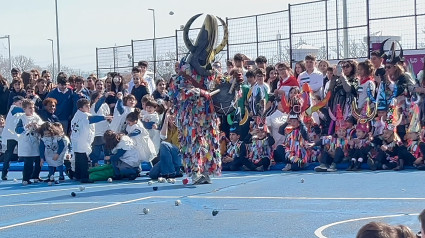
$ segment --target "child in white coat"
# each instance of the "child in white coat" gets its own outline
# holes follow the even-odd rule
[[[40,148],[40,156],[42,164],[45,160],[47,162],[49,171],[48,178],[45,182],[55,182],[54,177],[56,170],[59,172],[59,181],[64,181],[64,162],[65,158],[69,159],[70,155],[69,153],[70,149],[70,143],[69,139],[65,136],[63,136],[63,129],[60,123],[56,123],[60,125],[55,125],[46,121],[39,129],[39,133],[41,136],[39,150]]]
[[[127,136],[121,133],[116,133],[111,130],[107,130],[104,135],[105,143],[105,148],[111,151],[113,155],[105,157],[105,160],[110,160],[114,170],[114,179],[129,178],[127,179],[133,180],[137,178],[140,163],[139,158],[139,153],[133,141]]]
[[[41,169],[42,164],[40,160],[39,143],[39,135],[37,131],[39,127],[43,122],[41,118],[35,113],[35,106],[34,102],[28,99],[22,100],[22,106],[24,110],[24,114],[19,115],[18,122],[16,126],[15,131],[18,135],[18,156],[24,160],[23,179],[22,185],[31,184],[30,178],[35,182],[39,182],[40,180],[39,176]]]
[[[135,97],[134,96],[130,94],[124,97],[123,97],[122,93],[118,93],[117,95],[118,101],[117,101],[113,116],[114,116],[110,125],[110,129],[118,133],[125,132],[126,126],[126,116],[131,112],[133,112],[137,102]]]
[[[145,128],[149,131],[149,135],[155,147],[155,150],[157,154],[159,152],[160,140],[160,136],[158,128],[159,128],[159,116],[157,112],[156,111],[157,106],[157,102],[153,100],[150,100],[146,102],[144,110],[141,113],[141,119]]]
[[[89,179],[88,166],[88,157],[92,150],[91,145],[94,139],[95,135],[95,130],[94,123],[100,122],[109,119],[113,118],[110,116],[94,116],[89,113],[90,109],[90,104],[88,100],[84,98],[77,100],[77,107],[78,109],[73,118],[71,122],[71,142],[73,147],[75,162],[75,178],[80,180],[81,183],[92,183],[93,181]]]
[[[129,113],[126,118],[127,126],[126,130],[129,136],[134,142],[140,154],[140,162],[144,161],[151,162],[156,156],[155,146],[151,140],[148,132],[140,121],[139,118],[140,113],[140,109],[136,108],[134,112]]]
[[[10,161],[12,161],[14,156],[14,151],[17,145],[17,136],[15,132],[15,129],[17,121],[17,116],[23,113],[22,104],[22,100],[25,99],[21,96],[15,96],[13,99],[13,103],[9,110],[6,118],[5,125],[2,132],[2,142],[5,146],[5,151],[3,163],[2,176],[1,175],[2,180],[7,180],[7,175],[10,164]]]
[[[95,135],[94,140],[92,144],[92,151],[90,155],[92,166],[97,166],[99,160],[103,160],[105,155],[104,146],[105,143],[103,137],[104,133],[109,129],[109,121],[102,121],[95,124]],[[110,107],[105,101],[109,93],[106,93],[105,96],[101,97],[101,93],[95,92],[91,96],[91,102],[90,100],[91,106],[90,112],[92,115],[105,116],[110,116]]]

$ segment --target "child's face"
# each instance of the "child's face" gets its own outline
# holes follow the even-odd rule
[[[264,82],[265,76],[262,74],[257,74],[256,77],[256,82],[259,84],[263,84]]]
[[[121,78],[119,77],[114,77],[113,80],[113,82],[115,85],[119,85],[121,82]]]
[[[77,82],[76,81],[75,86],[77,90],[81,90],[83,88],[83,84],[85,83],[82,82]]]
[[[99,81],[101,80],[97,81],[95,87],[96,87],[96,91],[100,92],[104,91],[104,85],[103,81]]]
[[[419,133],[413,132],[408,132],[405,137],[407,141],[408,140],[415,141],[419,139]]]
[[[158,83],[157,88],[159,92],[163,92],[164,91],[166,87],[165,82],[162,82],[162,81]]]
[[[136,122],[138,121],[130,121],[128,120],[126,121],[127,125],[132,126],[138,123]]]
[[[133,98],[128,98],[127,101],[126,106],[129,107],[133,108],[135,107],[137,103],[135,99]]]
[[[22,101],[21,100],[14,103],[14,105],[18,107],[21,107],[22,109]]]
[[[366,132],[361,130],[356,130],[356,134],[357,138],[361,139],[365,138],[366,134]]]
[[[27,96],[33,96],[34,94],[34,90],[32,89],[27,89],[26,92]]]
[[[383,131],[382,138],[387,141],[389,141],[394,134],[395,133],[391,130],[384,129]]]
[[[338,138],[345,138],[347,133],[347,132],[345,128],[342,128],[338,129],[336,133]]]
[[[83,112],[84,112],[88,113],[90,110],[90,106],[91,105],[87,104],[85,105],[81,108],[79,109]]]
[[[328,71],[327,70],[326,75],[328,79],[332,79],[333,75],[333,71]]]
[[[37,83],[38,88],[45,89],[47,86],[47,82],[44,80],[41,81]]]
[[[297,90],[293,89],[294,90],[290,90],[289,94],[289,98],[293,98],[294,97],[298,94]]]
[[[23,108],[26,115],[28,116],[32,116],[35,111],[35,107],[34,104],[29,104],[31,105],[27,105],[27,107]]]
[[[291,119],[290,118],[289,123],[292,128],[298,128],[300,125],[300,123],[298,119]]]
[[[241,136],[235,133],[230,133],[229,136],[230,141],[234,143],[236,143],[239,139],[240,137]]]
[[[150,113],[154,113],[156,108],[152,106],[145,106],[145,110]]]
[[[66,90],[69,84],[68,82],[64,84],[58,84],[57,86],[60,91],[63,92]]]
[[[51,103],[51,102],[47,104],[45,108],[49,113],[53,114],[55,112],[56,108],[56,104],[55,103]]]
[[[5,125],[5,119],[4,118],[0,118],[0,127],[4,127]]]
[[[138,86],[139,84],[140,86],[140,79],[137,73],[137,77],[136,75],[133,79],[134,85]]]
[[[353,122],[349,121],[345,121],[345,124],[346,128],[352,128],[354,126]]]
[[[13,87],[15,91],[20,91],[22,88],[22,83],[18,82],[14,84]]]
[[[256,80],[255,77],[248,77],[247,79],[248,83],[252,85],[253,84],[254,84]]]
[[[143,102],[142,100],[142,109],[145,110],[146,110],[146,102]]]
[[[51,132],[47,130],[43,132],[43,136],[46,137],[52,137],[53,136]]]

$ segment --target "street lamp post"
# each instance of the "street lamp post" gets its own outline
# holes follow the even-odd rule
[[[156,22],[155,13],[155,9],[150,8],[147,10],[152,11],[153,17],[153,52],[154,68],[154,81],[156,77],[156,46]]]
[[[0,37],[0,39],[6,39],[7,37],[8,41],[8,50],[9,64],[9,68],[10,72],[12,69],[12,65],[11,52],[10,39],[10,35],[6,35],[2,37]]]
[[[61,70],[60,63],[60,49],[59,45],[60,47],[59,38],[59,33],[58,16],[58,9],[57,0],[55,0],[55,4],[56,20],[56,33],[57,49],[57,56],[58,68],[58,72],[62,71]],[[53,76],[54,78],[56,77],[54,76]]]
[[[52,74],[54,78],[55,76],[55,68],[54,53],[54,43],[53,39],[46,39],[51,42],[52,60]]]

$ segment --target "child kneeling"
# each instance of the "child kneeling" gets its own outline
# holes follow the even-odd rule
[[[105,149],[112,152],[112,156],[106,156],[104,160],[110,160],[114,170],[114,179],[128,178],[133,180],[138,177],[138,173],[140,162],[140,158],[139,152],[136,147],[132,139],[125,135],[120,133],[116,133],[111,130],[107,130],[104,135],[105,143]]]

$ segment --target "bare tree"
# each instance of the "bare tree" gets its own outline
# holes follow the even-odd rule
[[[13,67],[15,67],[21,70],[22,71],[28,71],[34,68],[34,62],[32,58],[28,58],[28,57],[21,55],[17,55],[19,56],[12,57],[12,63]]]

